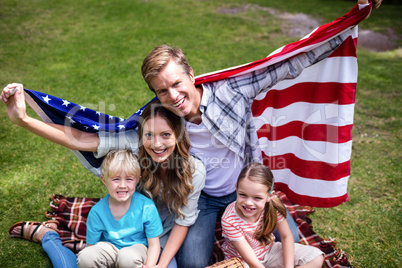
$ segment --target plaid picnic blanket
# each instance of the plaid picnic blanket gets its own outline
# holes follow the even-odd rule
[[[86,236],[86,219],[92,206],[98,202],[101,198],[66,197],[62,195],[53,195],[51,199],[50,206],[51,210],[46,212],[46,216],[60,222],[59,231],[60,236],[63,242],[69,240],[85,240]],[[316,234],[313,230],[311,224],[311,219],[307,216],[315,210],[312,207],[302,206],[292,203],[283,192],[276,191],[277,195],[279,196],[297,224],[300,238],[300,243],[317,247],[325,253],[325,259],[323,267],[353,267],[350,263],[345,253],[337,247],[334,239],[325,239]],[[214,262],[222,261],[224,257],[221,247],[223,240],[220,221],[216,223],[215,242],[213,256]]]
[[[60,221],[59,234],[62,241],[75,240],[86,240],[86,221],[88,214],[90,210],[101,198],[92,198],[70,197],[66,197],[62,195],[53,195],[50,200],[50,206],[51,210],[44,213],[49,218]]]

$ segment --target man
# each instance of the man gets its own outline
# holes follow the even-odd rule
[[[142,74],[149,87],[165,107],[180,116],[186,119],[186,125],[192,145],[191,152],[203,161],[207,171],[206,184],[200,197],[199,204],[200,213],[196,222],[190,229],[178,255],[179,267],[203,267],[207,266],[213,250],[215,226],[218,217],[228,205],[236,199],[235,183],[242,168],[251,161],[261,161],[261,152],[258,145],[258,141],[253,123],[250,105],[252,100],[262,91],[268,89],[282,79],[295,77],[306,67],[315,62],[303,55],[289,61],[271,68],[249,74],[212,83],[195,86],[195,80],[193,71],[181,50],[167,45],[161,45],[153,50],[143,61]],[[317,57],[336,50],[337,45],[320,48],[316,53]],[[297,226],[289,214],[288,219],[296,242],[299,240]]]
[[[186,119],[186,127],[189,133],[192,146],[191,152],[202,160],[207,170],[206,184],[200,198],[199,203],[200,214],[196,222],[190,229],[178,255],[178,262],[180,267],[204,267],[208,265],[208,261],[213,249],[214,227],[218,216],[227,205],[235,200],[235,181],[243,166],[252,161],[261,161],[261,153],[255,128],[253,123],[250,104],[256,96],[282,80],[297,77],[303,69],[315,63],[338,48],[343,40],[334,40],[332,44],[320,47],[312,51],[309,55],[303,54],[269,68],[237,77],[195,86],[194,71],[187,62],[186,57],[180,49],[164,45],[157,47],[144,59],[142,67],[142,74],[149,87],[165,107],[180,116]],[[288,221],[296,243],[299,239],[296,224],[288,212]],[[373,3],[374,8],[378,8],[381,1]],[[358,4],[367,4],[367,1],[359,0]]]

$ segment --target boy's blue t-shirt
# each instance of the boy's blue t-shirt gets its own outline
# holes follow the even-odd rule
[[[108,202],[109,198],[109,194],[92,207],[88,215],[87,222],[86,243],[93,245],[100,241],[109,242],[116,246],[119,249],[136,244],[143,244],[148,247],[147,238],[153,238],[158,236],[162,233],[163,229],[160,217],[157,209],[152,200],[137,192],[135,192],[132,197],[130,208],[120,220],[116,221],[110,211]]]

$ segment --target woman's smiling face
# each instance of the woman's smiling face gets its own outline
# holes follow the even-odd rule
[[[155,162],[160,163],[166,161],[175,149],[176,145],[176,138],[173,131],[169,126],[165,119],[157,115],[154,117],[149,119],[144,123],[143,128],[143,134],[142,139],[144,148],[149,155],[150,155]]]

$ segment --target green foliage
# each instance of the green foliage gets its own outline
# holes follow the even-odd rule
[[[353,2],[338,0],[298,0],[276,1],[249,0],[248,4],[257,5],[253,10],[244,8],[246,3],[240,0],[208,1],[143,0],[127,1],[118,0],[100,1],[91,0],[55,1],[36,0],[30,1],[14,0],[0,0],[0,85],[4,86],[12,82],[22,82],[25,87],[44,92],[117,116],[126,118],[153,96],[143,80],[140,71],[142,60],[153,47],[163,43],[177,45],[185,51],[196,75],[256,60],[265,56],[275,49],[294,40],[282,34],[282,22],[265,11],[262,7],[270,7],[289,12],[310,14],[324,23],[342,15],[351,9]],[[356,267],[400,267],[401,229],[401,80],[400,75],[402,53],[400,49],[389,52],[375,53],[359,48],[359,78],[357,91],[351,176],[349,182],[350,201],[336,208],[318,209],[312,216],[315,231],[321,236],[334,238]],[[0,262],[3,267],[52,267],[41,246],[21,239],[10,239],[8,229],[13,223],[23,220],[47,220],[43,214],[49,207],[48,200],[54,192],[72,196],[103,197],[106,192],[99,179],[84,169],[69,150],[37,137],[9,122],[4,105],[0,105],[0,216]],[[401,5],[384,5],[360,26],[385,33],[389,27],[401,35]],[[37,117],[30,109],[28,114]]]

